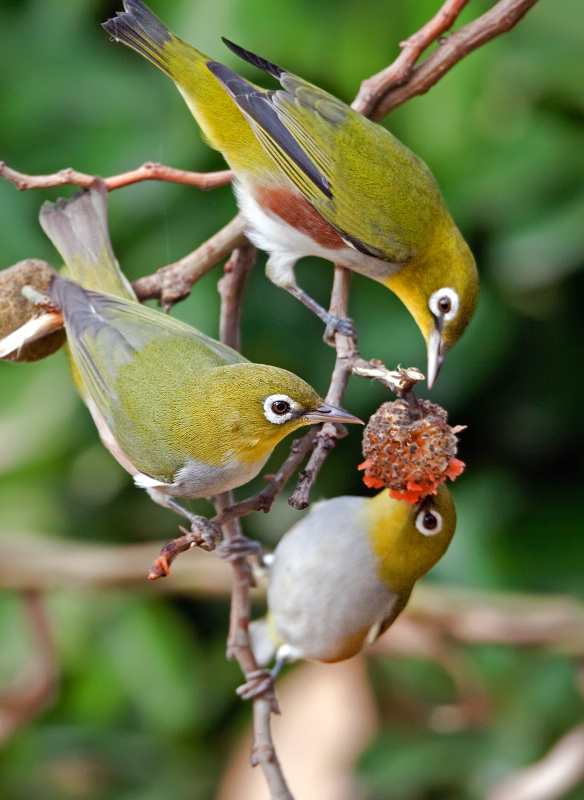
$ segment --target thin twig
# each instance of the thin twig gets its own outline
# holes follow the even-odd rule
[[[333,424],[325,423],[317,436],[318,442],[306,467],[301,474],[296,489],[288,501],[293,508],[302,509],[308,505],[308,495],[329,452],[334,448],[340,430]],[[329,405],[340,406],[352,370],[353,360],[359,356],[355,339],[336,331],[334,337],[337,356],[329,388],[325,400]],[[344,319],[348,318],[348,303],[351,272],[336,264],[331,295],[330,313],[339,318]]]
[[[355,109],[365,114],[368,106],[373,107],[379,97],[392,87],[402,84],[408,79],[415,64],[422,53],[445,32],[450,29],[469,0],[447,0],[434,17],[419,30],[404,41],[400,43],[401,53],[393,63],[380,72],[362,82],[359,93],[353,105]]]
[[[420,64],[412,69],[405,80],[400,74],[392,74],[392,66],[386,71],[386,82],[376,80],[374,88],[365,80],[352,106],[361,113],[376,121],[383,119],[388,113],[411,98],[426,93],[447,72],[467,55],[498,36],[512,29],[539,0],[500,0],[495,6],[480,17],[441,40],[438,47]],[[450,6],[448,1],[443,8]]]
[[[253,574],[245,552],[250,543],[243,534],[239,518],[232,518],[222,525],[224,540],[223,550],[227,553],[233,569],[233,583],[227,653],[227,658],[236,658],[248,683],[240,695],[253,697],[254,741],[250,762],[261,767],[273,800],[293,800],[288,788],[276,754],[271,735],[271,713],[279,713],[272,676],[259,669],[251,645],[249,634],[250,612],[250,589],[254,584]],[[255,260],[255,248],[249,246],[235,252],[225,268],[225,272],[218,288],[221,296],[220,337],[222,342],[234,348],[238,347],[240,339],[239,324],[244,287],[249,271]],[[215,498],[215,505],[218,516],[227,507],[234,505],[233,491],[228,491]],[[250,692],[249,686],[254,686],[254,690]]]
[[[146,162],[141,167],[103,180],[109,191],[138,182],[149,180],[158,180],[192,185],[204,190],[210,190],[229,183],[233,179],[233,174],[230,170],[226,170],[209,173],[192,172],[173,168],[152,162]],[[66,185],[74,185],[87,188],[93,185],[96,176],[83,173],[71,168],[65,168],[55,173],[44,175],[29,175],[19,172],[0,161],[0,176],[12,183],[19,191],[38,188],[48,188]]]
[[[276,474],[270,478],[269,485],[256,495],[224,508],[212,521],[219,525],[223,524],[227,521],[236,517],[240,517],[255,511],[261,511],[268,513],[276,497],[307,455],[316,445],[318,432],[314,425],[309,430],[302,438],[293,441],[289,455]]]
[[[220,326],[220,338],[223,343],[231,342],[230,346],[239,351],[241,347],[240,337],[241,312],[244,292],[248,274],[255,262],[258,250],[252,245],[248,244],[234,250],[224,268],[225,276],[218,281],[218,289],[222,299]],[[232,280],[231,275],[234,271],[238,273],[237,280]]]

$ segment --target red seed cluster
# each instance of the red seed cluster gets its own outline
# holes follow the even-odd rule
[[[408,403],[401,399],[384,403],[370,419],[364,431],[363,440],[363,453],[365,460],[358,468],[366,471],[362,479],[369,488],[389,487],[392,498],[414,503],[431,494],[436,494],[438,487],[449,477],[452,481],[464,470],[464,463],[455,457],[458,443],[456,435],[464,426],[449,427],[447,420],[447,413],[443,408],[427,401],[417,401],[417,407],[413,413]]]

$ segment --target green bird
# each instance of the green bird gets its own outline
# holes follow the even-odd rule
[[[62,312],[71,357],[74,380],[93,417],[104,445],[155,501],[195,520],[174,498],[196,498],[217,494],[245,483],[257,475],[277,443],[301,426],[324,422],[361,422],[348,412],[326,404],[306,382],[286,369],[248,362],[241,354],[186,324],[138,303],[131,286],[122,274],[113,253],[107,226],[107,191],[103,186],[81,192],[70,200],[43,204],[39,222],[65,261],[68,280],[56,274],[46,292]]]
[[[392,499],[387,488],[372,498],[343,496],[316,504],[306,516],[285,534],[269,560],[268,616],[250,625],[251,644],[259,664],[266,664],[276,655],[276,672],[283,662],[299,658],[335,662],[351,657],[386,631],[405,607],[416,581],[432,568],[447,550],[456,528],[456,510],[450,492],[442,484],[435,495],[411,505],[404,500]]]
[[[113,37],[134,49],[155,64],[174,81],[211,146],[221,151],[235,174],[235,194],[246,221],[248,237],[269,255],[266,272],[271,281],[292,293],[328,323],[346,330],[295,283],[294,265],[301,256],[318,256],[373,278],[391,289],[409,310],[426,340],[428,352],[428,384],[433,385],[447,350],[459,339],[475,311],[479,281],[473,255],[446,209],[438,185],[426,165],[384,128],[373,123],[327,92],[224,39],[225,44],[239,56],[279,80],[283,89],[267,92],[251,84],[225,66],[207,57],[171,33],[141,0],[124,0],[124,11],[102,25]]]

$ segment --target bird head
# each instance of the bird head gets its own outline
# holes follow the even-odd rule
[[[357,417],[341,409],[325,403],[311,386],[296,375],[278,367],[246,362],[228,365],[213,370],[212,383],[209,387],[205,409],[208,424],[215,424],[217,433],[216,446],[238,456],[241,461],[254,461],[267,454],[288,434],[303,426],[324,422],[363,423]],[[223,434],[225,441],[218,441]]]
[[[428,355],[427,384],[430,388],[436,379],[446,353],[462,335],[474,313],[478,297],[478,277],[475,260],[467,244],[451,219],[447,217],[445,221],[437,227],[429,245],[414,256],[399,272],[387,279],[386,284],[401,300],[413,316],[426,341]]]
[[[384,583],[395,593],[409,595],[414,583],[434,566],[446,551],[454,534],[456,525],[456,510],[450,492],[441,484],[435,496],[429,496],[420,502],[413,504],[392,498],[387,488],[371,499],[369,506],[369,527],[371,543],[378,558],[378,571]]]

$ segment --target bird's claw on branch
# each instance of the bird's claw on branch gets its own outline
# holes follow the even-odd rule
[[[279,714],[280,710],[275,693],[274,682],[274,678],[270,670],[262,669],[258,669],[246,674],[246,682],[237,688],[236,692],[242,699],[246,700],[255,699],[261,697],[269,701],[272,713]]]
[[[335,335],[338,333],[349,338],[356,343],[358,339],[358,335],[354,323],[352,319],[338,317],[332,314],[328,314],[327,323],[323,339],[326,344],[335,348]]]
[[[236,560],[249,556],[256,557],[260,563],[263,563],[263,551],[260,543],[250,539],[242,534],[238,534],[222,542],[216,549],[217,555],[222,558],[231,563]]]

